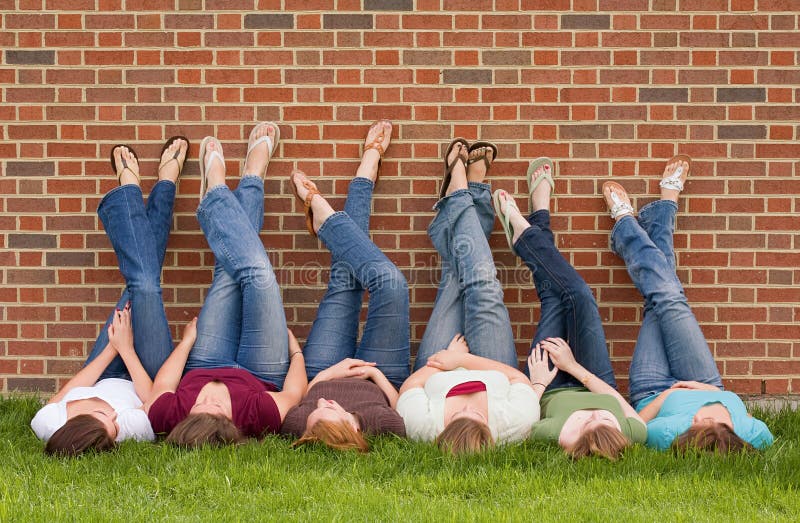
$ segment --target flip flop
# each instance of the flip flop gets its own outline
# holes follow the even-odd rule
[[[684,172],[682,165],[680,166],[668,177],[664,178],[659,182],[659,186],[663,188],[676,190],[680,192],[683,190],[685,181],[691,171],[692,163],[692,159],[687,155],[682,154],[674,156],[667,161],[667,165],[677,161],[687,162],[688,166]]]
[[[117,176],[118,182],[121,186],[121,176],[125,170],[129,171],[136,177],[137,181],[141,181],[140,175],[134,172],[128,165],[125,159],[121,157],[122,169],[118,171],[114,156],[114,151],[120,147],[126,147],[133,155],[136,159],[138,164],[139,159],[137,154],[133,148],[126,144],[118,144],[111,148],[110,157],[113,172]]]
[[[178,160],[181,153],[180,147],[177,149],[172,158],[168,159],[159,165],[158,172],[171,161],[177,162],[179,166],[179,175],[183,168],[184,163],[190,152],[191,145],[188,139],[184,136],[180,135],[176,135],[169,138],[162,147],[159,157],[162,157],[165,151],[177,140],[184,140],[187,144],[187,148],[185,154],[183,163]]]
[[[460,155],[450,164],[448,164],[447,159],[456,143],[460,143],[465,146],[466,149],[469,149],[469,144],[466,139],[458,137],[451,141],[444,155],[444,173],[439,195],[439,200],[445,197],[450,182],[452,170],[458,161],[462,161],[466,167],[467,158]]]
[[[628,214],[632,216],[634,213],[634,209],[630,203],[628,195],[624,187],[617,183],[612,181],[606,181],[602,187],[602,191],[610,212],[612,219],[616,220],[617,218]]]
[[[506,207],[506,212],[509,208],[513,208],[519,211],[519,209],[513,197],[504,190],[502,189],[497,189],[493,194],[492,199],[495,212],[501,224],[509,246],[512,252],[515,253],[513,245],[513,229],[507,214],[503,209],[504,203]],[[500,198],[504,195],[508,195],[508,199],[504,201]]]
[[[200,188],[200,199],[202,200],[206,193],[208,184],[206,173],[211,162],[216,158],[222,163],[223,169],[225,168],[225,161],[222,152],[222,146],[218,139],[211,136],[207,136],[202,141],[200,145],[199,158],[201,183]],[[211,152],[207,159],[206,156],[206,144],[213,141],[217,146],[217,150]]]
[[[468,147],[468,157],[467,166],[478,161],[483,160],[486,167],[487,173],[493,161],[497,159],[498,155],[498,150],[495,144],[485,141],[479,141],[474,143]],[[483,156],[479,156],[473,159],[469,158],[469,154],[475,150],[483,147],[489,147],[493,152],[493,157],[490,163],[485,153]]]
[[[294,194],[297,199],[303,202],[307,228],[312,237],[317,237],[317,233],[313,227],[313,211],[311,207],[311,203],[314,195],[321,194],[315,184],[301,171],[294,170],[291,174],[289,180]],[[298,175],[303,175],[306,179],[302,182],[304,186],[308,191],[306,198],[304,199],[300,197],[295,181]]]
[[[251,131],[248,140],[248,147],[245,160],[243,165],[246,165],[250,154],[254,148],[263,143],[267,142],[268,152],[268,160],[271,159],[277,147],[277,145],[280,139],[280,128],[273,122],[267,120],[256,125]],[[259,127],[270,125],[275,131],[275,137],[274,141],[267,135],[263,136],[254,142],[254,136]],[[262,179],[265,177],[266,169],[261,175]]]
[[[378,170],[380,168],[385,151],[381,142],[382,142],[385,137],[385,132],[382,124],[381,126],[381,131],[372,142],[364,145],[362,154],[370,149],[375,149],[379,154]],[[385,121],[389,123],[391,134],[393,126],[391,122],[387,119],[382,119],[372,123],[370,129],[374,126]],[[379,170],[375,182],[376,184],[379,176],[379,175]]]
[[[555,185],[553,177],[555,173],[554,170],[554,165],[551,159],[546,157],[540,157],[530,162],[526,175],[529,191],[529,199],[532,199],[533,192],[543,180],[547,180],[551,187],[550,195],[554,194]],[[534,180],[532,180],[533,175],[537,169],[543,165],[550,167],[545,172]]]

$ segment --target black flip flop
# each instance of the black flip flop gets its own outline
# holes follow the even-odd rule
[[[472,144],[468,149],[468,154],[477,149],[484,147],[490,148],[493,152],[493,157],[492,162],[497,159],[498,155],[498,150],[495,144],[485,141],[479,141]],[[482,159],[485,162],[487,173],[491,165],[485,155]],[[467,165],[474,163],[480,160],[469,160],[468,158]]]
[[[170,147],[175,141],[183,139],[187,144],[187,148],[184,160],[189,156],[191,145],[190,141],[185,136],[181,135],[177,135],[171,137],[167,140],[163,146],[159,155],[159,158],[161,158],[168,147]],[[170,161],[174,160],[178,163],[178,158],[180,155],[180,148],[175,153],[172,158],[168,159],[163,163],[159,165],[158,170],[160,173],[161,168],[165,165]],[[179,174],[182,168],[179,163]]]
[[[448,164],[447,159],[455,144],[459,143],[463,145],[469,150],[469,144],[467,140],[459,137],[451,141],[444,155],[444,174],[441,189],[440,187],[439,199],[444,198],[446,194],[451,178],[451,172],[457,161],[463,161],[463,158],[459,156],[454,160],[452,164]],[[465,162],[465,168],[466,166],[466,160]]]
[[[138,164],[139,159],[137,154],[134,149],[130,146],[126,144],[118,144],[113,146],[110,153],[110,161],[112,166],[112,170],[120,183],[121,173],[117,174],[117,168],[114,157],[114,152],[117,148],[122,147],[126,147],[133,155],[136,159]],[[128,166],[124,158],[121,159],[123,170],[127,169],[132,171]],[[134,173],[137,179],[140,179],[140,176]]]

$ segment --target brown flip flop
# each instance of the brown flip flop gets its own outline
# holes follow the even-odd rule
[[[445,197],[451,178],[451,174],[454,167],[458,161],[462,161],[466,169],[467,161],[467,155],[465,150],[463,155],[458,156],[449,165],[447,159],[453,148],[458,143],[464,145],[465,149],[469,150],[469,144],[466,139],[458,137],[451,141],[444,155],[444,173],[439,195],[439,200]]]
[[[129,171],[136,177],[139,182],[141,181],[140,175],[134,172],[128,165],[125,158],[121,157],[120,160],[122,164],[122,168],[118,169],[114,156],[115,150],[120,147],[126,147],[131,152],[138,163],[139,159],[137,154],[133,148],[126,144],[118,144],[111,148],[110,159],[113,171],[117,177],[119,185],[121,182],[121,177],[125,170]]]
[[[180,147],[174,154],[173,157],[168,159],[159,165],[158,172],[171,161],[177,162],[179,166],[179,176],[185,163],[186,158],[188,158],[191,146],[190,141],[185,136],[177,135],[169,138],[164,144],[158,157],[162,157],[167,148],[169,148],[176,140],[184,140],[187,144],[187,148],[184,157],[184,161],[182,162],[178,160],[181,153]]]
[[[497,159],[498,150],[495,144],[485,141],[478,141],[469,146],[468,150],[468,154],[480,148],[490,148],[493,152],[491,161],[489,161],[485,153],[482,155],[475,158],[469,158],[467,162],[467,166],[473,163],[483,160],[486,167],[487,173],[493,161]]]
[[[314,195],[321,194],[315,184],[307,178],[301,182],[308,191],[306,198],[304,199],[300,197],[295,180],[299,175],[306,176],[302,171],[296,170],[290,174],[290,182],[294,196],[303,202],[307,228],[312,237],[317,237],[317,233],[313,227],[313,211],[311,207],[311,202]]]

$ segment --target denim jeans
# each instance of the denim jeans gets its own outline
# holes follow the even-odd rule
[[[622,217],[615,225],[611,234],[611,249],[624,259],[631,279],[645,299],[643,323],[638,336],[630,369],[630,396],[633,405],[672,386],[676,381],[693,380],[722,387],[721,378],[703,334],[690,308],[675,270],[675,259],[673,247],[673,236],[677,204],[667,200],[659,200],[641,208],[638,220],[631,216]]]
[[[410,341],[408,286],[403,275],[369,238],[369,222],[373,182],[365,178],[356,177],[350,183],[344,212],[338,212],[329,217],[318,230],[319,237],[331,252],[331,268],[328,288],[321,302],[304,350],[308,378],[312,379],[321,371],[347,358],[355,358],[377,363],[379,369],[395,387],[399,387],[409,375]],[[366,321],[360,343],[357,343],[360,313],[365,289],[370,294]]]
[[[259,176],[247,175],[242,177],[236,190],[232,192],[224,185],[215,186],[208,191],[197,209],[198,221],[215,256],[215,263],[213,280],[198,319],[196,341],[189,355],[185,369],[230,367],[245,369],[260,379],[272,383],[281,389],[289,366],[287,329],[280,291],[274,272],[258,233],[263,223],[264,184]]]
[[[115,308],[122,309],[128,301],[131,305],[131,317],[135,350],[145,370],[152,379],[173,350],[172,338],[164,310],[160,284],[161,272],[171,225],[176,188],[174,182],[163,180],[155,184],[145,205],[140,187],[129,184],[115,188],[105,195],[99,204],[97,212],[117,256],[120,271],[125,279],[126,285]],[[131,379],[121,357],[116,356],[99,378],[118,378]],[[107,330],[114,317],[113,311],[101,331],[87,359],[87,364],[98,356],[109,342]]]
[[[509,315],[503,301],[503,294],[488,241],[494,222],[494,213],[488,184],[470,182],[468,189],[457,190],[439,201],[434,208],[438,212],[429,227],[428,233],[441,258],[441,278],[432,313],[421,342],[414,366],[415,371],[423,367],[430,356],[447,347],[456,334],[463,333],[473,354],[498,361],[516,368],[518,364]]]
[[[617,388],[609,357],[602,323],[596,302],[590,289],[580,275],[560,253],[554,243],[554,237],[550,227],[550,215],[548,210],[539,210],[527,217],[531,227],[521,234],[514,246],[515,251],[532,272],[535,285],[541,304],[541,316],[531,348],[547,337],[559,337],[568,342],[577,362],[612,387]],[[556,376],[547,388],[582,387],[581,383],[569,374],[559,370]]]

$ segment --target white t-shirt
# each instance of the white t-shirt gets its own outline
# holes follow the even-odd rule
[[[433,441],[444,429],[444,416],[446,395],[454,386],[471,381],[481,381],[486,387],[488,410],[488,426],[496,443],[505,443],[524,440],[528,437],[532,424],[540,419],[540,409],[538,397],[529,385],[522,383],[511,384],[505,374],[494,370],[483,371],[460,369],[436,373],[427,380],[424,387],[416,387],[405,392],[399,397],[396,408],[404,420],[408,438],[421,441]]]
[[[45,405],[38,411],[31,422],[32,429],[40,439],[47,441],[55,431],[61,428],[67,422],[67,403],[71,401],[86,399],[95,397],[107,402],[117,413],[116,422],[119,426],[116,442],[132,438],[141,441],[153,441],[155,436],[146,413],[141,408],[142,402],[137,395],[132,381],[118,378],[109,378],[98,381],[93,387],[77,387],[69,391],[60,402]]]

